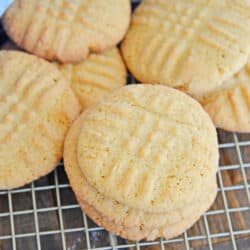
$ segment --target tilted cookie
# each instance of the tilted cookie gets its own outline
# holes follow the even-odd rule
[[[122,45],[122,49],[125,60],[130,70],[139,81],[147,83],[158,83],[176,87],[196,97],[208,93],[216,88],[240,69],[247,61],[250,50],[250,34],[249,30],[250,22],[250,5],[249,1],[237,0],[217,0],[213,1],[199,0],[145,0],[136,10],[132,20],[132,24]]]
[[[100,192],[104,194],[109,198],[114,199],[125,205],[138,209],[142,209],[148,212],[163,212],[175,209],[180,204],[186,204],[196,196],[196,192],[208,177],[216,173],[218,160],[217,138],[215,129],[208,115],[196,101],[181,92],[159,85],[134,85],[127,87],[123,87],[113,93],[99,105],[85,113],[78,144],[78,159],[79,165],[88,182]]]
[[[77,151],[78,138],[81,130],[81,124],[85,118],[84,112],[77,121],[73,125],[68,134],[65,144],[64,157],[65,169],[69,178],[72,187],[79,200],[97,207],[99,211],[101,211],[104,216],[108,217],[117,223],[125,224],[129,227],[137,226],[143,224],[147,227],[159,227],[168,224],[174,224],[181,220],[185,217],[191,215],[196,211],[198,207],[204,206],[207,207],[207,196],[214,187],[214,173],[207,177],[206,180],[196,193],[195,200],[191,200],[186,204],[180,204],[173,210],[168,210],[168,213],[158,213],[154,214],[150,213],[146,213],[141,210],[130,208],[112,199],[108,199],[88,183],[78,164]]]
[[[113,90],[118,88],[126,84],[126,80],[127,72],[119,51],[117,48],[113,48],[98,54],[91,53],[88,58],[84,61],[80,63],[76,64],[58,64],[59,69],[67,76],[71,83],[71,86],[79,100],[83,109],[94,103],[101,101],[103,97]]]
[[[238,73],[233,76],[230,80],[226,81],[222,87],[200,99],[200,101],[205,109],[209,114],[216,125],[219,127],[229,131],[242,132],[250,132],[250,59],[246,66]]]
[[[90,51],[95,52],[100,52],[110,47],[117,45],[124,35],[129,24],[131,8],[129,0],[108,0],[104,1],[100,0],[85,1],[79,0],[64,1],[60,0],[44,0],[40,1],[34,0],[16,0],[7,10],[3,17],[3,24],[7,33],[14,42],[22,48],[32,53],[49,60],[57,60],[65,63],[74,62],[78,62],[86,58]]]
[[[92,218],[100,225],[105,227],[115,233],[130,239],[152,239],[162,236],[166,238],[173,237],[181,233],[193,224],[212,203],[216,194],[216,169],[218,158],[216,132],[208,116],[195,101],[178,91],[161,86],[137,85],[122,88],[114,92],[104,101],[86,110],[71,128],[66,140],[64,156],[65,168],[78,201],[88,214]],[[130,188],[130,194],[137,193],[139,197],[121,196],[123,200],[117,198],[115,192],[108,192],[111,185],[122,195],[125,186]],[[152,195],[149,204],[148,199],[147,187],[159,190],[155,194],[157,198],[160,192],[162,204],[158,204]],[[99,176],[98,171],[101,176],[101,186],[91,181],[89,177]],[[171,213],[175,219],[177,210],[181,218],[170,221]],[[188,189],[192,187],[188,194],[189,199],[183,199],[183,195]],[[177,162],[172,157],[173,147],[176,151]],[[104,173],[106,169],[111,173],[110,178],[106,178]],[[196,152],[197,162],[193,161],[192,150]],[[130,171],[126,171],[126,166],[134,168],[137,172]],[[164,150],[159,150],[162,146],[162,139],[166,142]],[[179,127],[184,132],[179,140]],[[86,144],[82,144],[83,133],[85,136]],[[201,197],[205,198],[193,209]],[[140,190],[137,189],[136,183],[142,184]],[[203,187],[207,188],[208,192],[200,192]],[[188,155],[181,150],[187,147]],[[140,117],[147,117],[146,121],[142,121]],[[86,172],[90,170],[95,173],[92,175]],[[113,173],[108,166],[114,166]],[[147,176],[143,175],[143,170],[147,171]],[[131,186],[131,178],[136,180]],[[190,210],[192,213],[185,213],[184,210]],[[165,194],[161,187],[169,192]],[[138,149],[132,150],[133,144]],[[192,149],[188,148],[188,144],[192,145]],[[111,181],[110,186],[105,179]],[[86,161],[82,160],[85,153]],[[124,181],[120,182],[121,174]],[[145,177],[142,183],[141,175]],[[124,156],[125,151],[127,155],[126,160]],[[185,158],[185,165],[181,162]],[[159,173],[159,178],[154,178]],[[195,145],[199,145],[198,151]],[[206,160],[200,162],[200,158]],[[151,124],[160,125],[155,127]],[[204,144],[209,146],[205,149]],[[176,189],[171,191],[172,186]],[[189,130],[186,134],[185,128]],[[142,143],[136,145],[138,141]],[[142,157],[145,152],[149,152]],[[178,170],[178,175],[174,174]]]
[[[127,207],[114,200],[107,199],[101,194],[87,183],[85,178],[78,165],[77,156],[77,142],[81,129],[81,125],[85,117],[84,118],[84,112],[79,119],[74,123],[68,134],[65,145],[65,151],[64,156],[65,168],[72,187],[80,204],[86,213],[97,223],[115,233],[131,240],[139,240],[145,238],[149,240],[161,236],[167,238],[175,236],[183,232],[188,227],[193,224],[204,211],[207,210],[213,201],[216,195],[217,188],[215,176],[210,180],[210,178],[207,180],[210,182],[200,187],[202,192],[203,192],[201,200],[197,199],[191,202],[180,209],[176,209],[165,213],[159,213],[153,214]],[[179,216],[179,219],[174,219]]]
[[[67,81],[55,66],[43,60],[31,55],[22,52],[10,51],[0,51],[0,73],[1,77],[0,82],[0,154],[0,189],[9,189],[19,187],[47,174],[54,169],[62,158],[63,145],[65,136],[72,122],[79,112],[80,108],[77,100]]]

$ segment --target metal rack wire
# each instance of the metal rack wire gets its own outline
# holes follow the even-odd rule
[[[246,250],[250,248],[250,134],[243,135],[218,131],[219,137],[221,158],[218,173],[218,196],[214,206],[202,216],[198,223],[184,234],[172,240],[161,239],[149,242],[129,242],[114,235],[97,226],[83,213],[76,201],[63,169],[63,163],[50,175],[22,188],[10,191],[0,191],[0,250],[8,250],[61,249],[65,250],[92,249],[104,250],[109,249],[162,249],[188,249],[199,249],[204,250],[221,249],[234,250],[239,249]],[[134,7],[141,0],[132,0]],[[129,83],[136,81],[129,75]]]

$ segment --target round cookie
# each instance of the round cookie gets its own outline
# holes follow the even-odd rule
[[[16,0],[7,10],[3,17],[3,25],[7,33],[14,42],[22,48],[32,53],[49,60],[56,60],[64,63],[77,62],[81,61],[86,58],[90,52],[100,52],[119,43],[125,34],[129,24],[131,8],[129,0],[108,0],[104,1],[98,0],[87,1],[77,0],[66,1],[50,0],[36,1],[38,0]]]
[[[77,142],[81,129],[81,125],[85,118],[84,112],[73,125],[70,130],[65,141],[64,156],[65,169],[73,190],[77,197],[79,203],[86,203],[91,206],[95,206],[100,213],[102,213],[102,217],[107,217],[116,224],[126,224],[127,227],[141,227],[142,224],[147,228],[163,227],[164,225],[175,224],[182,220],[195,214],[197,214],[197,206],[204,212],[212,202],[216,193],[216,180],[214,174],[210,177],[207,180],[196,193],[196,197],[194,201],[190,200],[188,204],[181,204],[173,210],[162,213],[147,213],[142,210],[134,209],[124,205],[114,200],[106,198],[86,181],[86,179],[79,166],[77,156]]]
[[[196,97],[199,97],[215,89],[240,69],[247,61],[250,50],[250,34],[248,28],[250,25],[250,5],[249,1],[234,0],[217,0],[213,1],[199,0],[145,0],[135,11],[132,19],[132,23],[124,41],[122,45],[122,50],[124,58],[130,70],[137,79],[145,83],[158,83],[178,88]]]
[[[1,77],[0,82],[1,86],[0,93],[0,165],[0,189],[9,189],[22,186],[38,178],[47,174],[55,168],[62,158],[64,138],[72,122],[78,114],[80,110],[79,104],[67,81],[54,65],[36,57],[22,52],[10,51],[0,51],[0,73]]]
[[[114,48],[107,50],[100,54],[91,53],[85,61],[78,64],[58,64],[59,69],[67,76],[71,83],[71,86],[79,100],[83,110],[84,109],[89,106],[102,100],[104,96],[113,90],[118,88],[126,84],[126,80],[127,72],[119,51],[118,48]]]
[[[187,206],[183,207],[182,211],[175,210],[160,214],[161,213],[153,214],[145,213],[142,211],[128,208],[116,201],[107,200],[103,196],[87,183],[83,174],[77,164],[77,141],[81,129],[81,125],[84,120],[84,112],[79,119],[74,123],[69,132],[66,139],[64,156],[65,164],[65,168],[71,184],[79,203],[85,212],[98,224],[104,227],[114,233],[131,240],[140,240],[145,238],[148,240],[152,240],[161,236],[167,238],[171,238],[180,234],[192,225],[199,218],[201,214],[209,208],[215,198],[217,191],[216,179],[215,177],[211,180],[209,185],[206,185],[207,189],[203,194],[203,198],[206,198],[201,202],[191,204],[195,208],[191,214],[184,214],[190,208]],[[176,221],[169,221],[176,211],[181,214],[182,214],[180,219]],[[167,216],[170,219],[166,219]],[[209,188],[212,183],[213,185]]]
[[[126,87],[120,88],[99,105],[85,113],[84,119],[78,143],[78,159],[79,165],[86,178],[87,182],[108,198],[116,200],[125,205],[148,212],[159,213],[175,209],[180,204],[187,204],[191,200],[195,200],[196,193],[205,182],[208,177],[216,173],[218,161],[218,149],[216,131],[208,115],[196,101],[179,91],[159,85],[133,85]]]
[[[224,129],[229,131],[250,133],[250,59],[244,68],[230,79],[225,82],[222,89],[220,88],[204,96],[199,100],[205,109],[209,114],[216,125],[217,126]]]

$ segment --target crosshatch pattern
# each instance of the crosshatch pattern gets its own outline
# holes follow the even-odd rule
[[[0,191],[0,250],[36,250],[60,249],[67,250],[94,249],[104,250],[108,249],[155,250],[189,250],[193,249],[202,250],[238,249],[245,250],[250,250],[250,134],[228,133],[218,129],[220,160],[217,178],[219,186],[217,199],[214,204],[194,226],[181,236],[171,240],[160,239],[156,241],[146,242],[129,242],[106,231],[91,221],[81,210],[70,187],[63,168],[63,163],[51,174],[22,188],[10,191]],[[132,0],[134,8],[141,0]],[[2,43],[6,38],[2,31],[0,35]],[[129,75],[128,82],[135,82],[134,78]]]

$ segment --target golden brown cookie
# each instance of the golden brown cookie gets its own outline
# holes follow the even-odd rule
[[[214,173],[207,179],[205,184],[201,186],[194,201],[190,200],[188,204],[181,204],[173,210],[170,211],[169,209],[167,213],[148,213],[141,210],[131,208],[111,199],[108,199],[88,183],[78,164],[77,151],[77,142],[81,129],[81,125],[84,120],[84,114],[79,117],[79,118],[73,125],[69,132],[65,143],[64,158],[65,167],[71,186],[77,197],[79,203],[89,204],[89,206],[95,206],[98,211],[102,214],[102,217],[106,217],[113,221],[116,224],[126,224],[126,227],[138,227],[142,225],[146,228],[150,229],[158,227],[163,227],[166,225],[176,224],[184,218],[191,216],[197,212],[197,207],[199,207],[203,210],[206,210],[211,201],[214,197],[216,192],[214,191],[216,188]],[[209,196],[211,200],[206,197]]]
[[[235,0],[217,0],[213,1],[199,0],[145,0],[135,11],[129,31],[122,45],[122,51],[128,67],[135,77],[142,82],[149,83],[159,83],[178,88],[194,96],[198,97],[211,91],[220,86],[226,80],[239,70],[247,61],[250,50],[250,5],[249,1]]]
[[[1,86],[0,91],[0,163],[0,189],[9,189],[19,187],[47,174],[54,169],[62,158],[63,145],[65,136],[72,122],[78,114],[80,108],[77,100],[70,87],[68,82],[55,66],[43,60],[31,55],[22,52],[0,51],[0,73],[1,77],[0,82]]]
[[[16,0],[7,10],[3,17],[3,24],[7,33],[14,42],[22,48],[32,53],[49,60],[55,60],[66,63],[74,62],[78,62],[86,58],[90,52],[100,52],[119,43],[123,37],[129,24],[131,8],[129,0],[108,0],[104,1],[100,0],[85,1],[79,0],[64,1],[52,0],[45,0],[41,1],[33,0]]]
[[[79,100],[83,109],[89,106],[102,100],[104,96],[111,92],[111,91],[120,87],[126,84],[126,80],[127,72],[119,51],[118,48],[112,48],[100,54],[91,53],[85,61],[77,64],[58,64],[59,69],[67,76],[71,83],[71,86]]]
[[[176,208],[180,204],[184,204],[193,199],[195,195],[194,190],[198,190],[209,175],[216,173],[218,160],[217,138],[215,129],[208,115],[196,101],[179,91],[158,85],[133,85],[116,91],[105,101],[92,110],[86,113],[79,138],[78,147],[78,159],[79,165],[88,182],[100,192],[105,194],[109,197],[129,206],[139,209],[143,209],[149,212],[162,212]],[[166,196],[171,198],[166,200]]]
[[[200,100],[204,108],[208,112],[215,124],[219,127],[229,131],[239,132],[243,132],[247,133],[250,132],[250,59],[244,68],[230,79],[225,82],[222,87],[204,96]]]
[[[134,240],[145,239],[154,239],[161,236],[167,238],[173,237],[181,233],[193,224],[200,216],[212,203],[216,194],[216,181],[215,176],[218,157],[216,137],[215,131],[208,116],[195,101],[179,92],[165,87],[147,85],[149,86],[131,86],[122,88],[111,95],[104,101],[98,105],[86,110],[71,128],[66,140],[64,156],[65,164],[65,168],[71,184],[79,202],[86,213],[100,225],[105,227],[111,231],[122,236]],[[122,117],[114,123],[110,117],[117,118],[116,115],[124,115],[133,125],[135,121],[131,120],[123,111],[133,112],[136,117],[138,109],[147,114],[149,112],[154,117],[159,115],[158,120],[164,119],[163,110],[165,106],[170,108],[164,112],[170,114],[166,118],[171,123],[177,122],[178,112],[182,113],[185,101],[190,107],[191,111],[198,111],[198,114],[190,112],[190,118],[200,124],[199,129],[208,132],[207,136],[210,134],[214,139],[208,138],[208,143],[214,142],[215,150],[208,153],[211,165],[207,167],[206,165],[202,166],[206,177],[198,176],[201,180],[200,185],[195,193],[195,198],[193,201],[191,193],[189,203],[176,203],[176,207],[171,210],[165,210],[161,212],[151,212],[146,205],[142,210],[129,205],[127,201],[123,203],[116,199],[110,198],[108,193],[104,192],[105,188],[101,190],[87,180],[88,174],[80,168],[81,159],[79,156],[79,152],[87,150],[87,154],[92,151],[91,158],[95,158],[95,152],[101,144],[105,144],[104,134],[108,133],[107,141],[113,141],[106,126],[116,134],[117,130],[114,128],[117,126],[127,135],[124,129],[124,121]],[[90,138],[86,132],[84,124],[88,123],[97,133],[91,138],[97,142],[95,147],[89,142]],[[98,162],[105,167],[107,160],[112,158],[112,154],[121,154],[115,150],[110,148],[105,152],[109,153],[108,159],[104,158]],[[86,133],[86,139],[89,143],[89,149],[80,147],[81,133]],[[156,165],[148,161],[148,172],[152,174],[150,171],[159,171]],[[176,190],[176,197],[172,197],[167,193],[164,199],[179,199],[180,190]],[[139,105],[144,103],[146,101],[151,112]],[[171,214],[176,218],[176,212],[179,213],[179,219],[170,221]],[[100,132],[98,128],[100,121],[105,128]],[[97,171],[98,164],[92,164],[92,171]],[[138,140],[143,140],[149,138],[139,134]],[[172,176],[168,182],[180,182]],[[185,173],[185,168],[180,163],[180,169],[183,168],[179,173]],[[152,109],[160,107],[159,113],[154,113]],[[184,119],[187,123],[190,119],[183,112]],[[139,156],[137,156],[138,163],[145,164]],[[138,116],[137,122],[142,126],[147,124],[140,121]],[[130,157],[130,151],[124,148],[124,152]],[[120,185],[114,184],[115,189],[120,189]],[[176,116],[171,112],[177,109],[178,111]],[[116,176],[113,175],[112,183],[115,183]],[[179,101],[180,105],[179,110],[175,104]],[[122,137],[117,136],[117,141],[123,140]],[[154,177],[152,186],[158,181]],[[158,135],[157,131],[152,130],[152,134]],[[191,209],[192,212],[188,214],[184,211]],[[199,192],[204,187],[208,188],[203,192]],[[193,126],[184,122],[183,126]],[[128,132],[131,137],[132,142],[134,137],[130,134],[128,126]],[[188,180],[182,179],[188,186]],[[102,113],[105,113],[106,119],[102,117]],[[155,100],[158,94],[159,103]],[[171,114],[174,118],[172,122],[170,118]],[[185,163],[189,163],[187,155]],[[179,100],[173,101],[172,98],[176,98]],[[125,109],[120,109],[122,104]],[[151,101],[155,105],[150,105]],[[118,110],[113,108],[118,106]],[[164,222],[160,222],[161,217]],[[138,171],[141,171],[138,166]],[[197,136],[202,135],[198,133]]]

